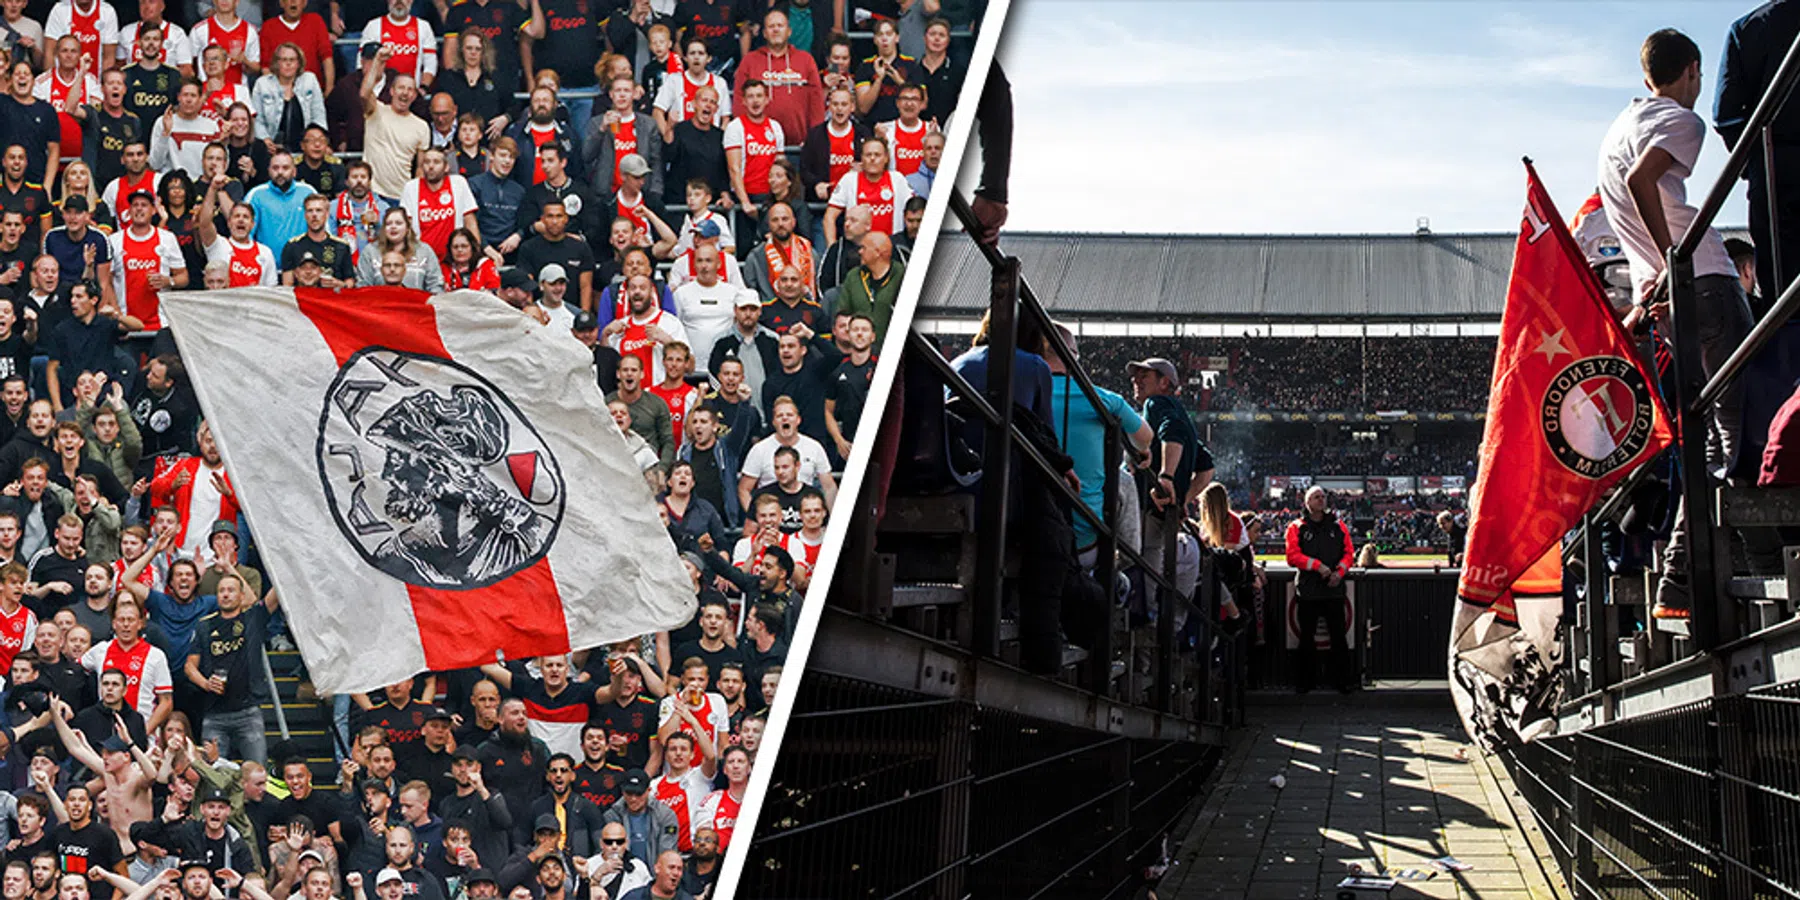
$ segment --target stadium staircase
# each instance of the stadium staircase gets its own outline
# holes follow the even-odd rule
[[[1720,487],[1707,478],[1704,440],[1681,441],[1679,489],[1694,523],[1689,571],[1692,615],[1686,620],[1655,620],[1650,613],[1661,572],[1610,575],[1600,538],[1650,473],[1651,464],[1637,470],[1587,518],[1564,552],[1580,596],[1564,625],[1566,699],[1559,705],[1557,734],[1525,743],[1509,741],[1500,753],[1578,897],[1800,898],[1800,617],[1800,545],[1781,549],[1781,575],[1746,576],[1733,562],[1733,529],[1800,527],[1800,488]],[[1675,335],[1696,334],[1693,253],[1755,153],[1773,161],[1771,124],[1800,76],[1799,39],[1792,45],[1690,229],[1668,256]],[[1688,423],[1705,422],[1711,403],[1800,309],[1800,280],[1790,282],[1797,260],[1780,258],[1780,247],[1758,247],[1774,254],[1775,281],[1788,287],[1720,370],[1707,379],[1692,341],[1677,342],[1671,407]]]
[[[262,703],[267,741],[272,756],[284,740],[291,742],[295,754],[307,760],[312,771],[315,787],[322,790],[336,790],[338,768],[335,758],[335,742],[331,732],[331,704],[319,701],[298,650],[265,649],[274,701]]]
[[[990,248],[992,357],[985,391],[974,390],[924,337],[910,334],[896,386],[906,399],[890,407],[878,442],[851,523],[790,721],[741,891],[756,897],[1130,897],[1144,865],[1160,857],[1164,838],[1190,808],[1221,761],[1227,730],[1242,719],[1245,639],[1199,626],[1198,652],[1182,652],[1176,639],[1173,591],[1154,590],[1155,624],[1131,627],[1122,608],[1086,650],[1066,645],[1058,672],[1036,675],[1021,668],[1019,609],[1031,610],[1018,585],[1027,559],[1008,552],[1008,489],[1022,479],[1041,478],[1089,519],[1101,541],[1099,584],[1114,585],[1122,556],[1143,568],[1148,585],[1172,585],[1174,552],[1165,547],[1169,568],[1152,570],[1116,540],[1117,508],[1092,516],[1011,421],[1011,353],[1022,317],[1033,317],[1063,358],[1072,359],[1020,273],[1019,262]],[[985,426],[984,453],[962,467],[980,467],[979,486],[926,489],[906,475],[946,443],[943,430],[901,422],[945,423],[937,401],[948,387],[960,418]],[[1211,577],[1204,577],[1192,618],[1209,623],[1216,612]],[[1110,466],[1115,475],[1127,440],[1115,420],[1107,424]],[[959,193],[950,207],[968,226],[973,214]],[[1070,378],[1092,396],[1092,381],[1076,364]]]

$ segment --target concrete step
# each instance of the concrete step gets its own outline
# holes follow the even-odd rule
[[[1653,627],[1657,631],[1665,634],[1686,637],[1690,635],[1690,621],[1686,619],[1652,619]]]
[[[1608,599],[1611,604],[1622,606],[1645,606],[1648,597],[1652,595],[1652,589],[1649,582],[1650,573],[1642,573],[1635,576],[1611,576],[1608,580]]]
[[[901,534],[956,534],[973,533],[975,525],[975,498],[967,493],[927,497],[907,496],[890,497],[880,527],[883,532]]]
[[[1800,525],[1800,487],[1759,488],[1755,487],[1720,487],[1718,491],[1716,507],[1717,523],[1731,527],[1788,526]]]
[[[1771,600],[1786,601],[1791,600],[1789,582],[1785,577],[1773,576],[1740,576],[1729,579],[1727,590],[1729,596],[1746,600]]]
[[[961,604],[966,599],[967,589],[960,584],[950,583],[912,583],[894,585],[892,593],[891,606],[896,609],[904,608]]]

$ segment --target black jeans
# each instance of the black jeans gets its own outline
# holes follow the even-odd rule
[[[1294,686],[1300,690],[1311,690],[1316,684],[1317,662],[1316,635],[1319,619],[1324,618],[1330,638],[1329,674],[1334,686],[1343,689],[1354,687],[1352,659],[1348,646],[1346,623],[1343,616],[1344,598],[1296,598],[1299,635],[1299,642],[1295,655]]]

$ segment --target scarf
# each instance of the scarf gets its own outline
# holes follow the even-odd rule
[[[806,285],[810,297],[816,295],[816,279],[813,250],[809,240],[797,234],[789,238],[793,257],[791,261],[785,258],[777,242],[772,238],[765,242],[764,254],[769,268],[769,282],[772,286],[789,267],[798,268]]]

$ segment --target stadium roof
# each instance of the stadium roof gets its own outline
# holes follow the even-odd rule
[[[1054,314],[1078,318],[1246,321],[1497,320],[1502,311],[1516,233],[1392,235],[1140,235],[1007,232],[1001,247],[1021,259],[1026,280]],[[987,302],[988,269],[971,241],[948,235],[935,251],[922,302],[932,313],[979,315]]]

